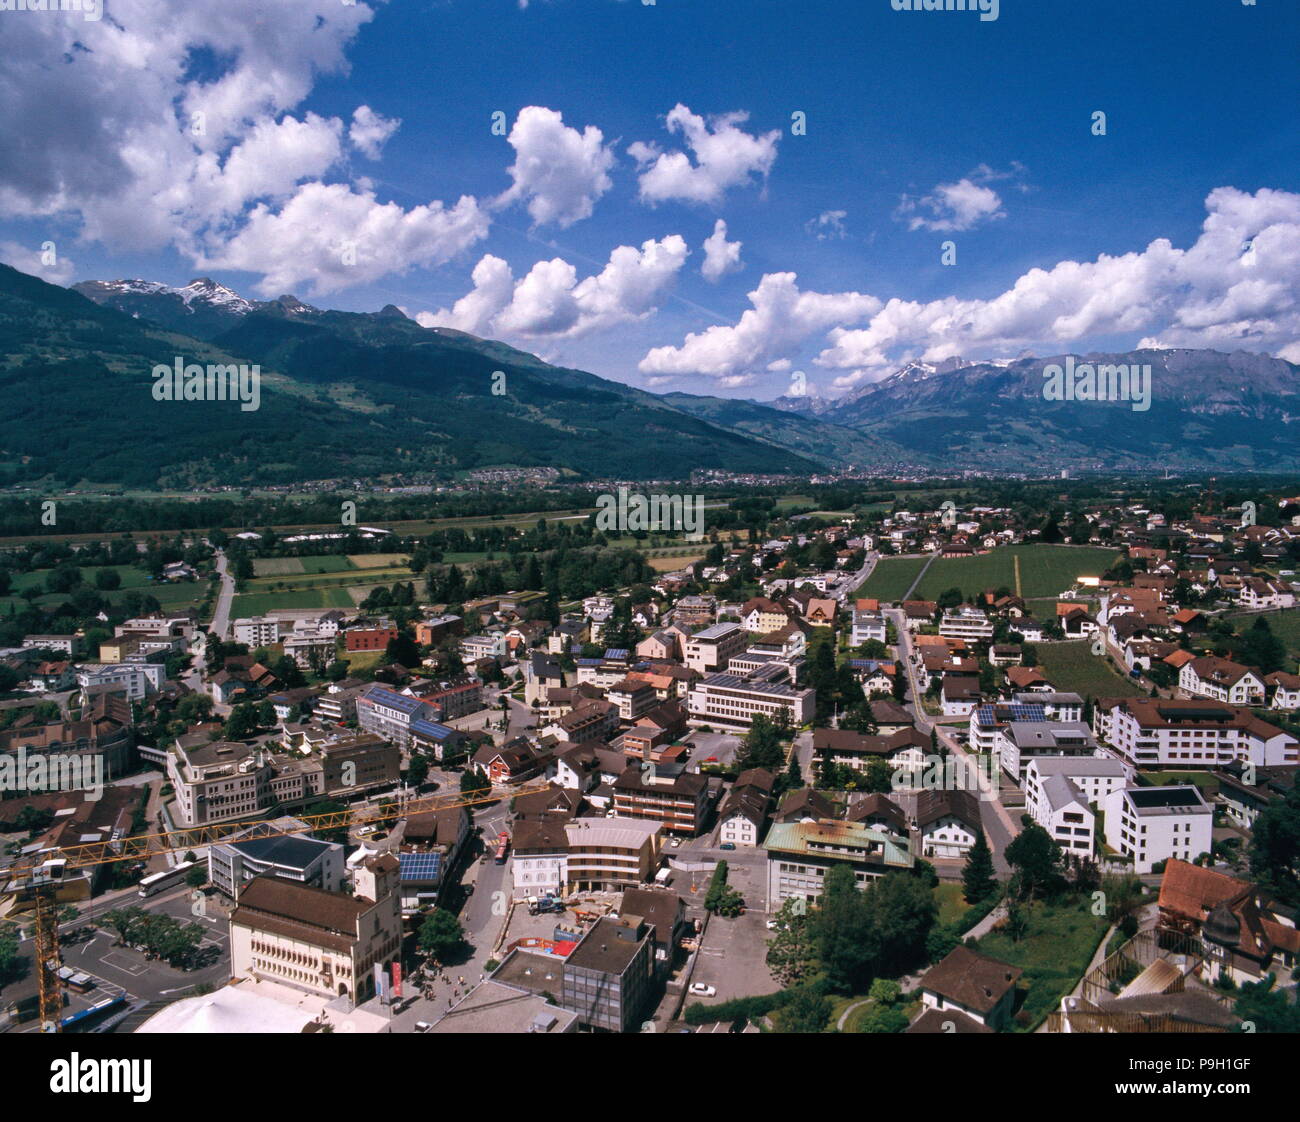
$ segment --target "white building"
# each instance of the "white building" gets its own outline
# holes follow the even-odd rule
[[[1206,698],[1235,705],[1262,705],[1265,697],[1264,681],[1254,669],[1214,656],[1205,656],[1188,661],[1180,670],[1179,688],[1190,697]]]
[[[883,643],[887,642],[887,627],[885,617],[880,613],[854,609],[852,616],[852,626],[849,646],[856,647],[873,640]]]
[[[736,728],[748,728],[759,712],[775,719],[781,710],[788,710],[793,726],[809,723],[815,715],[815,690],[799,689],[790,683],[787,669],[779,664],[772,664],[744,677],[731,674],[712,674],[691,686],[687,699],[690,720],[702,724],[718,724]]]
[[[1213,810],[1195,785],[1178,786],[1128,787],[1114,792],[1107,798],[1105,806],[1105,836],[1108,847],[1133,860],[1134,872],[1144,874],[1152,872],[1155,863],[1173,858],[1191,862],[1212,848]]]
[[[246,644],[253,649],[274,644],[279,641],[280,625],[278,620],[271,617],[260,616],[236,619],[233,626],[234,642]]]
[[[993,638],[994,624],[983,610],[969,606],[962,606],[955,611],[945,612],[939,625],[939,634],[946,638],[957,638],[977,642],[987,642]]]
[[[1129,779],[1128,770],[1119,760],[1097,757],[1035,757],[1025,767],[1024,784],[1026,812],[1055,839],[1064,851],[1083,856],[1092,856],[1096,847],[1096,811],[1111,794],[1125,786]]]
[[[1088,725],[1081,722],[1035,721],[1012,721],[997,732],[996,749],[1002,769],[1017,782],[1021,782],[1026,764],[1032,757],[1089,757],[1097,755],[1099,746]]]
[[[739,623],[718,623],[688,637],[685,646],[685,662],[687,667],[702,674],[714,673],[725,669],[731,658],[745,649],[749,641],[749,635]]]
[[[1172,766],[1213,768],[1238,760],[1261,766],[1285,766],[1300,763],[1300,744],[1287,732],[1262,720],[1247,710],[1207,700],[1174,700],[1131,698],[1098,704],[1095,718],[1098,735],[1128,763],[1140,767]]]

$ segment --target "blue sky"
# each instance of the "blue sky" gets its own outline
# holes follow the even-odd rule
[[[1300,6],[1279,0],[1003,1],[993,22],[967,12],[896,12],[888,0],[717,3],[611,0],[402,0],[350,7],[337,0],[198,0],[178,9],[137,0],[108,0],[104,18],[0,11],[15,50],[0,72],[0,94],[11,109],[0,139],[0,258],[58,281],[135,276],[177,284],[203,272],[250,296],[290,290],[319,305],[365,311],[393,302],[421,320],[499,337],[553,360],[654,389],[768,398],[785,391],[799,370],[818,393],[843,393],[914,358],[985,358],[1145,344],[1261,350],[1300,361],[1300,211],[1296,119]],[[46,239],[60,247],[53,267],[33,256]],[[791,135],[793,112],[806,113],[807,135]],[[955,243],[956,265],[941,265],[941,242]],[[1106,112],[1106,136],[1092,135],[1095,110]],[[504,113],[507,135],[492,135],[492,113]],[[193,113],[204,113],[204,135],[193,136]],[[348,242],[360,264],[337,263]]]

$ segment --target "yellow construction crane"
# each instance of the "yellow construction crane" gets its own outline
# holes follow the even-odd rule
[[[34,910],[35,946],[41,1024],[43,1032],[59,1032],[62,1004],[56,887],[66,870],[142,859],[222,843],[259,824],[245,820],[178,830],[158,832],[70,846],[54,847],[26,857],[9,875],[19,877],[27,872]],[[443,793],[366,807],[299,817],[293,827],[269,829],[267,835],[286,835],[359,826],[443,810],[498,801],[507,795],[495,789],[476,796],[455,798]],[[535,781],[510,790],[509,797],[546,787],[546,783]]]

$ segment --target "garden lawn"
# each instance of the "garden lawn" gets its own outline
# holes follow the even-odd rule
[[[1146,692],[1131,679],[1121,676],[1104,658],[1091,654],[1091,641],[1081,641],[1042,643],[1035,645],[1041,670],[1057,689],[1095,698],[1113,696],[1121,697],[1144,696]]]
[[[993,958],[1022,968],[1024,973],[1018,985],[1026,994],[1020,1011],[1028,1016],[1029,1024],[1018,1027],[1019,1031],[1031,1031],[1051,1012],[1059,1007],[1060,999],[1072,990],[1082,976],[1109,925],[1106,918],[1091,915],[1086,898],[1055,903],[1037,902],[1026,907],[1027,931],[1018,942],[1012,940],[1004,926],[986,935],[977,942],[976,949]]]

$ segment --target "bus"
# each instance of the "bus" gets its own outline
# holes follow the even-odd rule
[[[59,1022],[60,1031],[79,1028],[101,1016],[126,1004],[125,995],[120,994],[114,997],[106,998],[86,1009],[81,1010],[64,1017]]]
[[[495,863],[499,865],[506,863],[510,840],[507,832],[503,831],[499,835],[495,855]]]
[[[198,860],[183,861],[174,867],[144,877],[139,883],[138,893],[139,897],[149,897],[159,892],[180,884],[191,869],[201,864]]]

